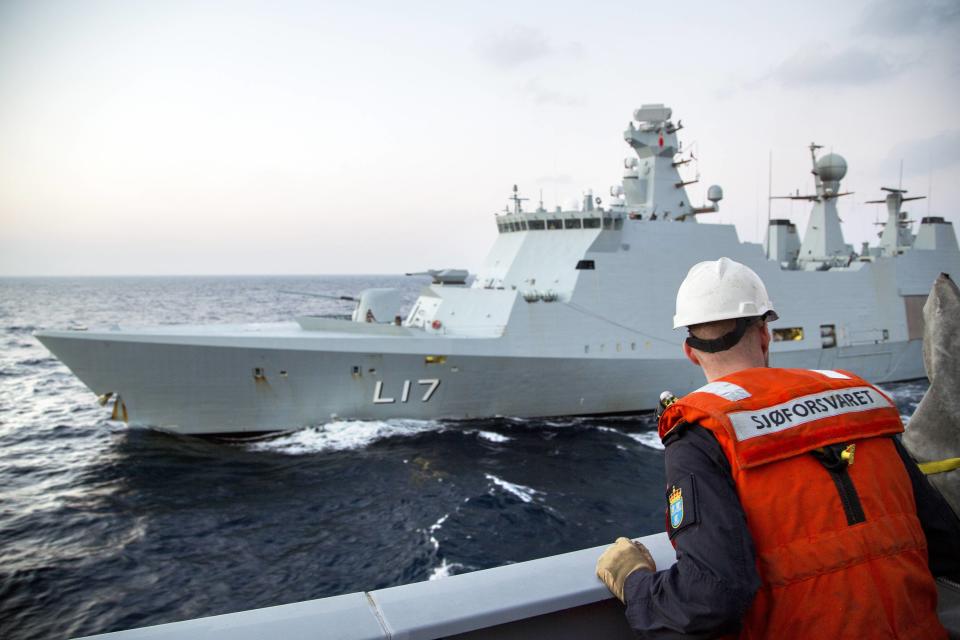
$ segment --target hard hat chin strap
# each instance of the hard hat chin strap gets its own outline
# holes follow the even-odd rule
[[[742,338],[746,331],[754,322],[763,320],[765,316],[757,316],[753,317],[745,317],[737,318],[735,328],[731,331],[715,339],[704,339],[696,337],[691,333],[686,339],[686,344],[692,348],[702,352],[711,353],[715,353],[725,351],[735,346]]]

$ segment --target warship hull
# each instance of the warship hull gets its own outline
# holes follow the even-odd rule
[[[278,345],[265,348],[248,339],[217,346],[141,340],[116,340],[107,335],[48,332],[40,338],[89,388],[118,405],[113,416],[134,425],[193,435],[235,433],[253,434],[296,429],[340,419],[374,420],[399,419],[468,419],[495,416],[540,417],[642,412],[653,409],[663,388],[684,392],[704,384],[700,372],[683,358],[554,358],[493,355],[507,347],[502,339],[477,339],[469,346],[492,355],[459,354],[454,339],[436,347],[443,361],[427,363],[425,353],[392,353],[381,350],[343,350],[352,341],[349,335],[313,336],[314,348]],[[774,366],[851,369],[877,382],[922,378],[921,340],[830,349],[782,352],[773,356]],[[293,335],[299,329],[295,324],[287,329]],[[323,348],[323,341],[339,348]]]

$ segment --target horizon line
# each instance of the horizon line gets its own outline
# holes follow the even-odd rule
[[[233,278],[256,277],[323,277],[356,276],[368,277],[375,276],[430,277],[426,275],[408,275],[402,271],[393,273],[246,273],[231,274],[219,273],[198,273],[188,274],[166,273],[156,273],[102,274],[0,274],[0,279],[5,279],[76,278],[190,278],[215,277]]]

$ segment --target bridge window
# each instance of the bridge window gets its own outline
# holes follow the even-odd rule
[[[579,260],[576,266],[576,270],[595,270],[595,260]]]
[[[775,342],[784,341],[801,341],[804,337],[804,333],[802,327],[794,327],[790,328],[779,328],[773,329],[773,339]]]
[[[507,231],[507,226],[505,223],[497,221],[498,233],[503,233]]]
[[[564,228],[569,229],[577,229],[581,228],[581,220],[578,218],[569,218],[564,220]]]
[[[520,221],[519,225],[521,230],[527,230],[527,222],[525,221]]]
[[[529,230],[544,230],[546,227],[545,221],[541,220],[529,220],[527,224]]]
[[[603,220],[603,228],[606,229],[611,229],[613,225],[613,218],[609,217],[604,217]]]
[[[563,229],[563,225],[562,221],[558,219],[551,219],[547,221],[547,230]]]
[[[583,218],[583,228],[600,228],[601,224],[600,218],[591,217],[593,218]]]
[[[623,225],[623,218],[621,217],[618,217],[614,218],[614,230],[618,230],[622,229]]]

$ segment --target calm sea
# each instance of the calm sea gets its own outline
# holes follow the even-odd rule
[[[268,322],[289,320],[300,313],[349,313],[341,303],[280,293],[293,290],[343,295],[378,285],[401,288],[411,303],[424,280],[390,276],[319,277],[209,277],[0,279],[0,584],[0,639],[67,638],[433,579],[606,543],[621,535],[641,535],[662,530],[663,455],[651,416],[536,420],[333,422],[257,443],[215,441],[130,429],[109,420],[110,411],[31,336],[39,329],[168,323]],[[889,385],[903,415],[911,415],[927,384],[921,382]]]

